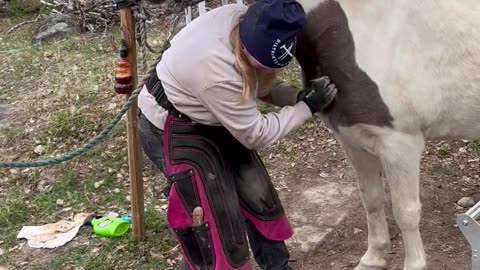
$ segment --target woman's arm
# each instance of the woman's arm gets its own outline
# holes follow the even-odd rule
[[[198,95],[199,100],[235,138],[248,148],[253,149],[265,146],[276,141],[301,125],[307,120],[312,117],[312,113],[305,102],[293,103],[290,99],[289,104],[294,104],[294,106],[285,106],[278,112],[271,112],[263,115],[257,108],[255,100],[251,99],[241,104],[241,92],[242,86],[241,82],[231,81],[225,81],[202,90]]]
[[[259,98],[263,101],[274,105],[279,107],[290,106],[294,106],[297,102],[297,97],[300,89],[291,86],[284,81],[279,79],[275,79],[274,83],[272,85],[271,89],[267,95]]]

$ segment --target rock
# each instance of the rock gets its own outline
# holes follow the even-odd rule
[[[471,197],[464,197],[460,199],[457,203],[458,205],[462,207],[467,208],[471,207],[475,205],[475,202],[473,198]]]
[[[322,178],[324,178],[329,177],[329,174],[324,172],[323,172],[318,175]]]
[[[53,14],[37,24],[34,30],[34,41],[33,39],[35,45],[42,45],[42,43],[50,41],[57,39],[61,39],[71,33],[75,32],[76,29],[74,19],[68,15],[60,14]]]
[[[71,31],[68,24],[62,22],[53,25],[47,28],[43,31],[39,33],[35,36],[35,42],[38,46],[39,45],[44,41],[48,39],[51,39],[59,37],[64,37],[66,33],[72,32]]]
[[[119,188],[116,188],[112,191],[115,193],[120,193],[121,192]]]
[[[56,202],[57,205],[63,205],[64,204],[64,200],[60,199],[59,198]]]
[[[40,145],[37,145],[35,149],[34,150],[35,153],[39,155],[43,155],[45,153],[45,149],[44,146]]]
[[[104,180],[100,180],[102,181],[95,182],[94,185],[95,188],[99,188],[100,186],[104,184]]]
[[[37,191],[40,192],[49,192],[53,187],[53,185],[45,180],[41,180],[38,184],[37,187]]]
[[[6,252],[2,249],[0,249],[0,256],[4,255],[5,253]],[[1,269],[1,268],[0,267],[0,269]]]
[[[116,103],[111,103],[109,104],[107,109],[111,111],[116,109],[117,106]]]

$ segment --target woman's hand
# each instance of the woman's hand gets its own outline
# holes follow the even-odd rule
[[[317,79],[311,80],[312,84],[311,89],[306,89],[300,92],[297,97],[297,102],[303,101],[306,103],[312,112],[312,114],[323,111],[329,104],[333,101],[337,94],[337,89],[334,83],[333,84],[327,76],[322,77]]]

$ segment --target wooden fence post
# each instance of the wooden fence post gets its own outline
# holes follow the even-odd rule
[[[132,233],[136,241],[143,241],[145,237],[144,206],[144,190],[142,172],[143,157],[139,143],[137,128],[137,114],[138,106],[137,101],[133,101],[131,108],[126,112],[127,128],[128,158],[130,186],[132,229]],[[138,80],[137,75],[137,57],[135,35],[135,23],[131,7],[134,1],[124,0],[116,0],[117,8],[119,9],[120,21],[120,28],[122,37],[126,42],[128,49],[128,58],[132,68],[132,85],[136,88]],[[127,100],[131,95],[131,93],[125,96]]]

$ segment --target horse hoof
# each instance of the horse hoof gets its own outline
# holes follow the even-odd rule
[[[354,270],[387,270],[386,262],[384,259],[378,260],[372,260],[368,263],[364,262],[367,260],[363,259],[361,261]]]
[[[356,268],[353,269],[356,270],[387,270],[387,267],[379,266],[367,266],[363,264],[359,264]]]

